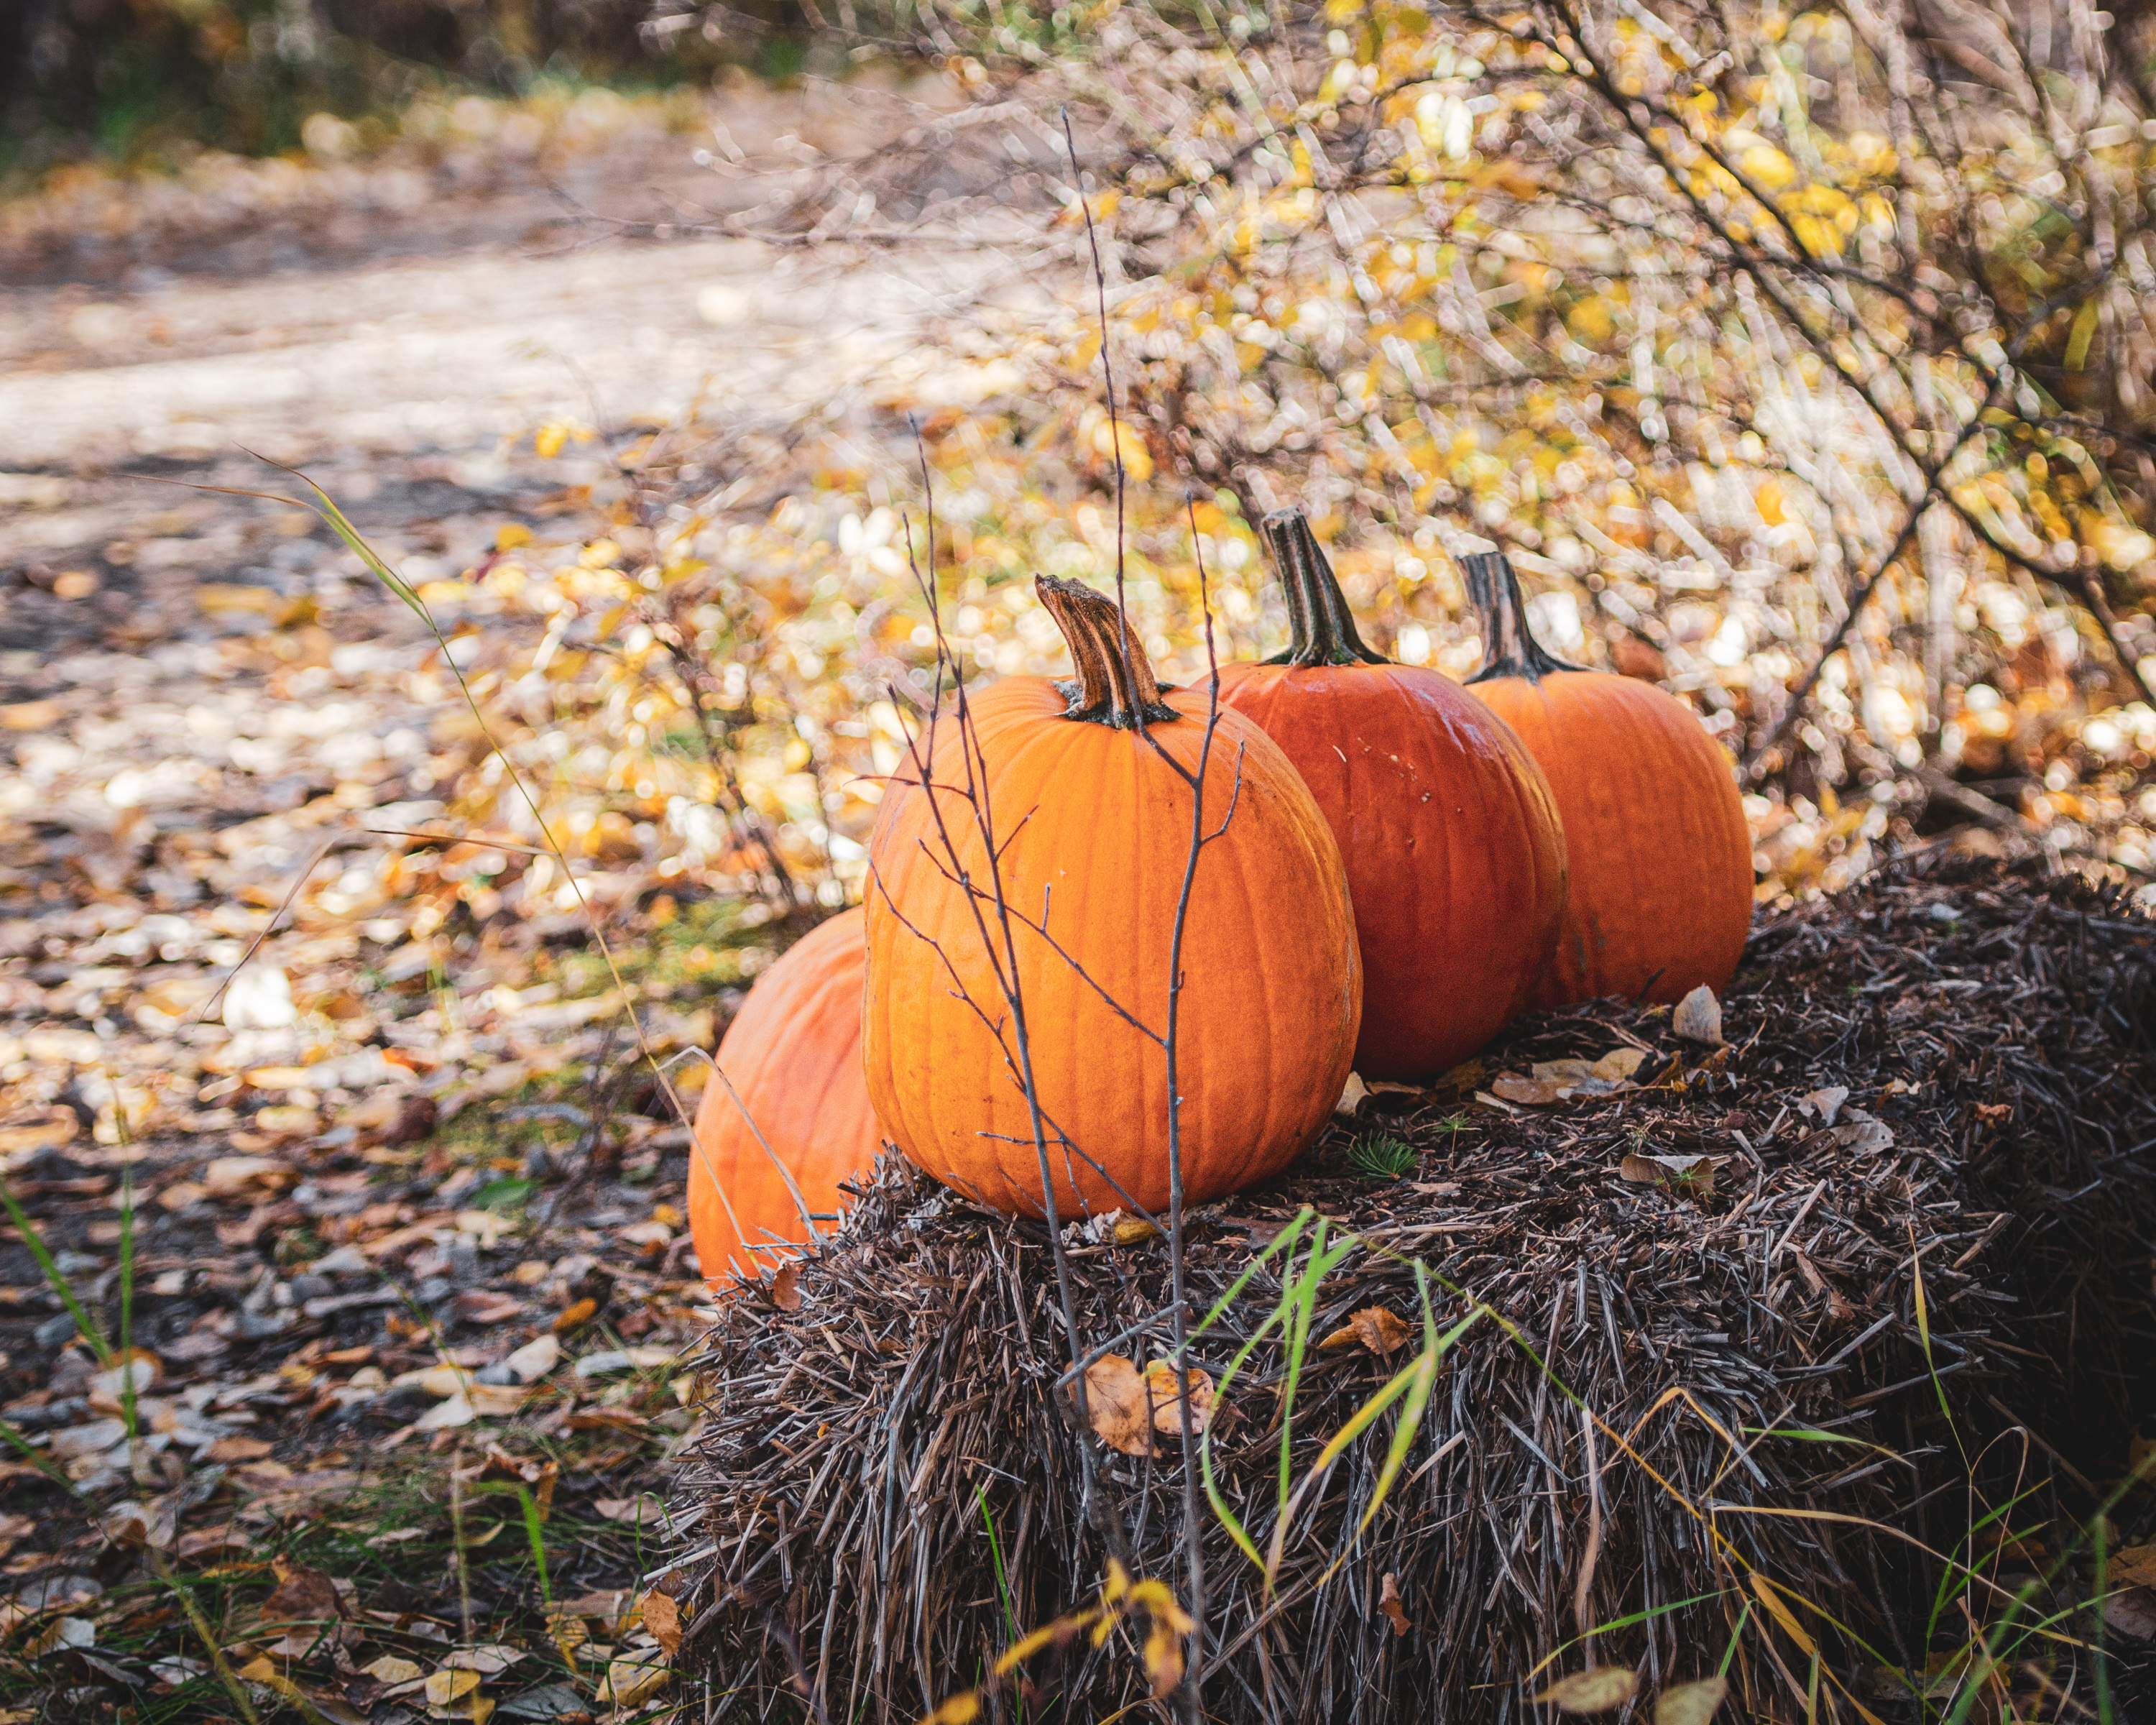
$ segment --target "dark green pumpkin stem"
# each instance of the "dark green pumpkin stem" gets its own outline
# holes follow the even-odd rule
[[[1530,630],[1519,583],[1507,557],[1495,552],[1470,555],[1459,559],[1470,599],[1477,611],[1483,653],[1483,667],[1466,680],[1470,684],[1496,678],[1518,677],[1533,682],[1548,674],[1582,669],[1555,658],[1540,645]]]
[[[1362,642],[1337,578],[1301,507],[1291,507],[1266,514],[1260,521],[1260,531],[1280,571],[1290,611],[1291,641],[1288,649],[1265,663],[1306,666],[1390,663]]]
[[[1079,582],[1037,574],[1035,592],[1063,634],[1078,673],[1076,679],[1059,680],[1056,685],[1070,701],[1065,717],[1137,730],[1149,723],[1174,721],[1178,716],[1161,700],[1161,688],[1125,615],[1114,602]]]

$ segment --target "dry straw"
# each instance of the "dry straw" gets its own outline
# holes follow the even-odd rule
[[[1380,1093],[1384,1132],[1424,1152],[1416,1176],[1373,1181],[1360,1126],[1336,1132],[1286,1181],[1188,1219],[1194,1359],[1222,1389],[1207,1449],[1205,1715],[1232,1721],[1546,1717],[1532,1697],[1587,1666],[1636,1666],[1643,1696],[1720,1671],[1761,1717],[1891,1716],[1928,1683],[1933,1717],[2009,1682],[2089,1692],[2088,1625],[2071,1616],[2031,1629],[2089,1579],[2053,1553],[2041,1593],[2017,1589],[2015,1529],[2087,1512],[2127,1457],[2134,1353],[2148,1342],[2156,934],[2113,895],[1933,851],[1762,927],[1723,1012],[1724,1047],[1678,1040],[1667,1013],[1607,1004],[1523,1020],[1453,1092]],[[702,1512],[684,1615],[716,1695],[742,1717],[797,1707],[790,1638],[830,1718],[909,1721],[983,1681],[1016,1633],[1098,1601],[1106,1555],[1080,1511],[1080,1439],[1060,1386],[1070,1364],[1043,1229],[976,1211],[889,1159],[842,1232],[801,1266],[795,1311],[748,1292],[727,1301],[703,1353],[708,1422],[682,1487]],[[1165,1246],[1098,1230],[1065,1253],[1086,1345],[1143,1361],[1172,1352]],[[981,1694],[985,1713],[1033,1717],[1059,1691],[1074,1717],[1101,1717],[1149,1694],[1135,1632],[1074,1638]],[[1168,1439],[1152,1460],[1092,1449],[1139,1574],[1173,1577],[1182,1553],[1181,1474]],[[1634,1048],[1645,1056],[1625,1088],[1500,1111],[1467,1092],[1533,1094],[1532,1065]],[[1924,1674],[1933,1645],[1983,1631],[1999,1659]]]

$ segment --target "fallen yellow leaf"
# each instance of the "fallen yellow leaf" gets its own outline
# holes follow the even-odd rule
[[[662,1663],[648,1663],[639,1660],[619,1659],[610,1663],[602,1698],[610,1699],[617,1707],[634,1707],[654,1693],[672,1675],[669,1667]]]
[[[1707,1725],[1727,1695],[1727,1681],[1717,1675],[1666,1691],[1656,1702],[1653,1725]]]
[[[1182,1401],[1173,1363],[1161,1359],[1148,1365],[1144,1384],[1152,1410],[1152,1422],[1154,1430],[1173,1437],[1183,1430]],[[1190,1368],[1186,1374],[1193,1435],[1202,1435],[1210,1425],[1217,1398],[1213,1379],[1204,1370]]]
[[[1560,1680],[1534,1698],[1537,1703],[1554,1704],[1563,1712],[1589,1714],[1613,1711],[1630,1699],[1637,1685],[1636,1674],[1628,1666],[1591,1667]]]
[[[429,1707],[444,1707],[478,1689],[481,1681],[480,1675],[475,1671],[453,1668],[437,1671],[427,1677],[423,1692]]]

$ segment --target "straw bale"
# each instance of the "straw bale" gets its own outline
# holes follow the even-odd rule
[[[1933,851],[1879,872],[1845,895],[1762,920],[1722,1010],[1722,1048],[1676,1038],[1669,1010],[1609,1003],[1521,1020],[1473,1070],[1428,1091],[1380,1091],[1281,1180],[1197,1215],[1187,1259],[1192,1302],[1201,1315],[1303,1205],[1365,1242],[1322,1286],[1313,1338],[1379,1305],[1422,1333],[1412,1259],[1429,1268],[1440,1326],[1481,1301],[1512,1327],[1482,1321],[1449,1356],[1400,1480],[1363,1531],[1393,1416],[1358,1439],[1296,1509],[1274,1591],[1204,1508],[1208,1717],[1235,1721],[1512,1720],[1553,1674],[1589,1662],[1585,1646],[1532,1673],[1585,1627],[1659,1612],[1595,1637],[1594,1660],[1635,1665],[1650,1690],[1713,1671],[1749,1603],[1730,1679],[1758,1717],[1800,1717],[1809,1656],[1758,1602],[1749,1568],[1772,1579],[1834,1674],[1880,1707],[1878,1665],[1922,1667],[1910,1609],[1936,1573],[1907,1542],[1952,1549],[1970,1493],[2051,1479],[2068,1509],[2119,1471],[2151,1351],[2150,1240],[2156,1236],[2156,930],[2116,892]],[[798,1717],[805,1680],[833,1720],[908,1721],[968,1687],[1018,1632],[1098,1596],[1111,1506],[1138,1570],[1183,1587],[1179,1463],[1096,1450],[1104,1498],[1089,1520],[1063,1374],[1069,1365],[1045,1229],[973,1209],[891,1158],[882,1163],[843,1232],[805,1260],[783,1304],[754,1291],[729,1300],[703,1351],[705,1422],[680,1486],[699,1517],[680,1584],[690,1640],[730,1717]],[[1085,1341],[1143,1362],[1168,1352],[1167,1248],[1072,1231],[1068,1255]],[[1223,1399],[1214,1442],[1223,1491],[1261,1549],[1274,1534],[1286,1357],[1276,1337],[1259,1346]],[[1358,1344],[1313,1353],[1296,1382],[1289,1438],[1293,1477],[1399,1364]],[[1031,1665],[1029,1717],[1060,1692],[1074,1717],[1102,1718],[1147,1697],[1142,1667],[1122,1636]],[[1625,1047],[1645,1056],[1625,1088],[1546,1103],[1492,1103],[1543,1062],[1596,1059]],[[1194,1361],[1215,1376],[1279,1300],[1281,1276],[1260,1272],[1195,1345]],[[1712,1194],[1626,1179],[1625,1158],[1712,1157]],[[1359,1178],[1351,1147],[1376,1129],[1421,1153],[1408,1178]],[[987,1715],[1015,1718],[1021,1692],[987,1697]],[[1922,1347],[1912,1264],[1921,1264],[1930,1346]],[[1604,1422],[1590,1457],[1581,1402]],[[1407,1630],[1381,1605],[1389,1576]]]

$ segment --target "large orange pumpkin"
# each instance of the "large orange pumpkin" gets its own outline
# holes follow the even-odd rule
[[[1566,848],[1548,786],[1521,741],[1483,705],[1438,671],[1389,663],[1362,643],[1333,573],[1299,508],[1266,516],[1260,526],[1286,583],[1293,634],[1288,651],[1267,662],[1222,667],[1222,700],[1259,722],[1300,770],[1337,836],[1351,883],[1364,973],[1364,1008],[1355,1066],[1364,1077],[1410,1078],[1443,1070],[1477,1050],[1525,1005],[1555,941],[1566,897]]]
[[[702,1093],[687,1185],[691,1235],[705,1276],[759,1276],[773,1266],[777,1245],[804,1244],[810,1237],[795,1197],[773,1158],[783,1159],[811,1214],[833,1214],[848,1201],[838,1183],[870,1171],[881,1139],[860,1069],[861,1010],[865,958],[864,911],[857,907],[832,916],[793,945],[757,979],[718,1047],[716,1062],[741,1097],[738,1105],[715,1075]]]
[[[1702,983],[1719,993],[1735,972],[1748,932],[1754,880],[1748,828],[1728,761],[1687,707],[1650,683],[1571,666],[1548,655],[1531,635],[1510,562],[1491,552],[1462,560],[1470,593],[1480,615],[1485,662],[1470,687],[1516,730],[1548,775],[1566,832],[1571,871],[1570,905],[1553,963],[1535,998],[1544,1007],[1608,995],[1673,1003]]]
[[[1170,1199],[1169,1105],[1164,1039],[1170,1006],[1170,952],[1194,829],[1194,787],[1202,783],[1205,833],[1183,918],[1176,1035],[1183,1198],[1202,1203],[1270,1176],[1290,1162],[1322,1127],[1349,1072],[1362,994],[1347,885],[1336,843],[1292,766],[1252,723],[1222,710],[1208,747],[1206,691],[1161,691],[1115,604],[1079,583],[1038,577],[1034,588],[1063,631],[1079,672],[1075,684],[1011,676],[941,712],[888,791],[871,849],[864,1058],[873,1106],[896,1143],[929,1173],[989,1207],[1034,1215],[1127,1210],[1161,1211]],[[1023,1076],[1029,1055],[1049,1163],[1045,1182]]]

